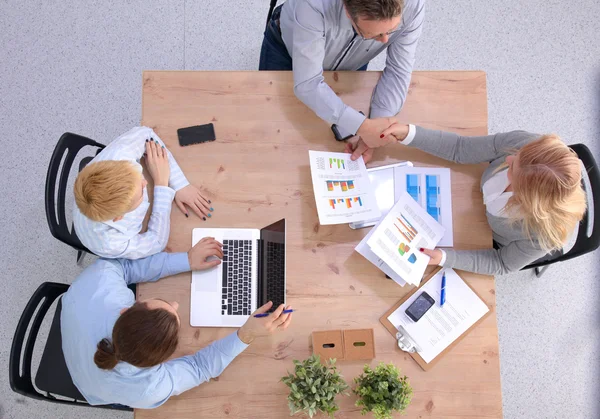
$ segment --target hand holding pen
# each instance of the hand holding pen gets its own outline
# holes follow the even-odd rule
[[[259,318],[265,317],[269,316],[270,313],[258,313],[260,314],[256,314],[252,317]],[[283,310],[282,314],[286,314],[294,312],[296,310],[290,309],[286,309],[284,310]]]
[[[292,319],[291,306],[286,307],[282,304],[270,314],[266,312],[274,305],[270,300],[269,302],[257,309],[253,314],[238,331],[238,336],[241,341],[249,345],[256,337],[267,336],[276,332],[284,330],[288,327]],[[267,315],[258,317],[258,315],[266,314]],[[288,313],[283,313],[285,309]]]

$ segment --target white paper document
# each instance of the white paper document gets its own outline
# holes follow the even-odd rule
[[[447,168],[419,167],[400,167],[395,170],[395,196],[398,197],[405,191],[422,207],[426,210],[428,214],[445,228],[445,234],[437,245],[443,247],[453,247],[453,232],[451,190],[451,171]]]
[[[355,250],[391,278],[397,283],[403,287],[406,283],[403,279],[380,258],[371,250],[367,243],[370,238],[376,229],[378,224],[369,231],[369,232],[357,246]]]
[[[437,222],[406,192],[402,192],[397,202],[374,230],[367,242],[370,249],[374,253],[405,281],[411,284],[418,286],[426,269],[430,258],[418,250],[421,248],[434,249],[446,230]]]
[[[381,217],[362,156],[354,162],[350,158],[352,154],[314,151],[310,150],[309,155],[312,180],[320,225],[348,223],[366,219]]]
[[[444,306],[440,307],[442,269],[418,290],[387,318],[397,329],[401,325],[409,336],[419,348],[419,354],[428,364],[453,342],[457,339],[489,311],[488,307],[454,270],[446,268],[446,300]],[[424,290],[437,302],[416,323],[406,315],[405,311]]]

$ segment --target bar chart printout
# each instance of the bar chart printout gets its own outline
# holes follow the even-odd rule
[[[352,162],[348,153],[338,153],[314,151],[310,150],[309,156],[312,180],[319,221],[321,225],[348,223],[381,216],[365,165],[362,158]]]
[[[396,198],[405,192],[421,206],[435,220],[445,228],[445,234],[438,246],[445,247],[453,247],[453,239],[452,205],[451,182],[451,171],[447,168],[423,167],[405,167],[398,170],[398,174],[396,178],[395,193]]]
[[[336,191],[339,192],[348,192],[352,193],[354,189],[354,180],[344,180],[340,181],[334,180],[327,180],[326,183],[327,191],[330,192]]]
[[[332,209],[335,210],[337,205],[337,209],[344,208],[349,209],[355,207],[362,207],[362,201],[361,197],[353,197],[351,198],[334,198],[329,200]]]

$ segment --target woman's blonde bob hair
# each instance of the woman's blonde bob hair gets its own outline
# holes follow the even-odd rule
[[[527,144],[516,152],[518,163],[518,171],[514,173],[512,181],[513,195],[506,205],[505,209],[515,223],[522,223],[523,230],[530,240],[537,240],[543,250],[550,251],[562,248],[570,235],[581,220],[586,210],[586,195],[581,185],[582,177],[582,165],[576,153],[571,149],[556,135],[549,134]]]
[[[133,204],[133,199],[139,187],[142,175],[130,161],[101,161],[87,165],[77,176],[74,187],[75,202],[82,214],[91,220],[105,222],[127,213]]]

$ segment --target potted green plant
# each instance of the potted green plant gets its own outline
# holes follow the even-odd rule
[[[304,412],[311,418],[319,412],[322,412],[332,417],[339,408],[335,400],[336,396],[341,393],[348,394],[344,392],[348,387],[342,376],[339,374],[335,365],[335,359],[331,359],[328,363],[322,366],[319,355],[314,355],[303,361],[294,360],[295,369],[294,374],[290,373],[280,380],[290,388],[290,392],[288,396],[288,403],[291,415],[293,415],[299,412]]]
[[[355,378],[355,382],[357,385],[353,391],[359,398],[355,406],[362,407],[361,414],[365,415],[369,412],[373,412],[375,419],[391,419],[394,411],[403,413],[411,401],[412,393],[412,389],[406,376],[400,376],[400,371],[392,363],[388,364],[380,363],[374,370],[369,367],[369,365],[365,365],[363,372],[360,376]]]

